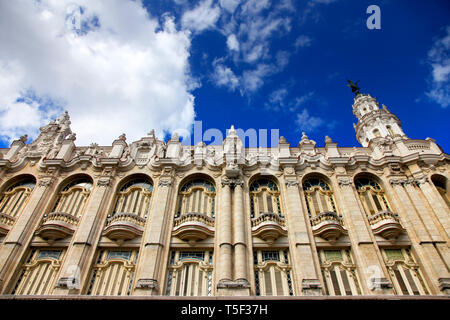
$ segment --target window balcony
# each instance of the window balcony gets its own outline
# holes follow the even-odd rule
[[[7,214],[3,213],[0,212],[0,236],[6,236],[12,227],[15,221],[15,218]]]
[[[252,230],[252,234],[271,244],[277,239],[281,236],[287,235],[287,230],[285,224],[285,219],[278,214],[270,212],[266,212],[259,215],[259,216],[251,220]]]
[[[399,219],[397,214],[395,214],[390,211],[382,211],[368,218],[370,224],[373,232],[376,235],[378,235],[388,240],[395,240],[400,234],[404,232],[404,229],[400,223]]]
[[[207,239],[205,238],[214,236],[215,229],[214,228],[214,219],[205,214],[194,212],[188,212],[190,213],[185,213],[178,217],[174,219],[173,235],[192,244],[197,241]]]
[[[41,225],[35,233],[45,240],[51,240],[51,241],[63,239],[73,234],[78,223],[79,219],[73,215],[62,212],[52,212],[48,214],[45,214]]]
[[[345,229],[342,217],[335,212],[330,211],[326,212],[323,212],[310,219],[310,221],[312,228],[313,234],[322,238],[328,241],[333,242],[337,240],[342,234],[347,234],[347,230]]]
[[[142,235],[144,230],[146,219],[132,213],[120,212],[122,213],[117,213],[107,219],[106,226],[102,234],[112,240],[122,242],[126,240],[130,240]]]

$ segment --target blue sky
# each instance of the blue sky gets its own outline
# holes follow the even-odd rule
[[[0,73],[11,85],[0,101],[0,146],[7,147],[12,139],[25,133],[35,138],[38,127],[66,108],[72,116],[72,130],[77,133],[77,145],[96,141],[108,145],[122,132],[127,133],[128,141],[135,141],[154,127],[161,138],[177,128],[190,129],[193,120],[202,121],[203,130],[215,127],[224,133],[232,125],[244,129],[277,129],[294,147],[299,143],[302,130],[321,147],[326,134],[343,147],[358,146],[352,123],[357,121],[352,112],[353,95],[345,80],[360,80],[361,92],[371,94],[398,116],[407,135],[414,139],[433,138],[448,153],[450,148],[448,129],[450,110],[450,1],[380,1],[314,0],[309,1],[231,0],[212,1],[156,0],[129,3],[116,0],[108,7],[75,0],[75,7],[27,2],[13,8],[3,3],[5,15],[18,18],[7,21],[7,31],[0,32]],[[381,30],[370,30],[366,27],[367,7],[374,4],[381,8]],[[31,55],[24,53],[18,57],[13,53],[23,49],[30,43],[40,47],[41,37],[48,47]],[[82,22],[68,31],[68,16],[77,17]],[[21,21],[29,21],[43,27],[38,34]],[[10,119],[30,113],[30,117],[17,123]],[[110,108],[111,114],[105,116],[104,108]],[[47,67],[40,70],[33,61]]]

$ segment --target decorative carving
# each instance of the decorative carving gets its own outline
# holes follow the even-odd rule
[[[38,186],[43,187],[49,187],[53,184],[54,180],[54,178],[43,178],[38,181]]]
[[[250,284],[248,280],[244,279],[231,280],[227,279],[222,279],[218,282],[217,287],[219,289],[240,289],[238,288],[246,289],[250,288]]]
[[[285,181],[286,186],[289,187],[298,187],[299,183],[298,180],[295,180],[289,179]]]
[[[421,176],[423,177],[414,178],[414,182],[419,186],[422,184],[429,183],[429,178],[426,176]]]
[[[390,184],[394,186],[395,185],[403,185],[407,183],[408,181],[408,179],[406,178],[397,178],[399,177],[395,178],[389,180]]]
[[[440,278],[438,279],[439,285],[440,290],[444,292],[445,294],[449,295],[450,293],[450,278]]]
[[[347,177],[339,177],[338,178],[337,177],[338,183],[341,188],[345,186],[352,186],[353,182],[351,178]]]
[[[158,287],[158,283],[156,279],[138,279],[135,288],[140,289],[148,290],[157,289]]]
[[[304,295],[314,296],[318,296],[322,295],[322,287],[320,281],[317,279],[303,279],[302,282],[302,291]]]
[[[109,176],[101,176],[97,181],[97,186],[102,187],[109,187],[111,185],[112,181],[113,178]]]
[[[159,186],[164,187],[171,187],[172,185],[172,178],[166,177],[162,178],[161,178],[159,182]]]
[[[243,181],[242,179],[238,178],[230,178],[226,176],[223,176],[221,180],[222,187],[227,186],[234,188],[235,186],[239,186],[243,187],[244,182]]]

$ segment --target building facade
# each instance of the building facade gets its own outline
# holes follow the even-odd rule
[[[450,158],[432,139],[416,140],[408,138],[403,131],[399,119],[370,95],[356,93],[352,110],[358,121],[355,126],[356,136],[362,147],[340,147],[327,136],[324,147],[319,147],[304,134],[297,146],[291,146],[282,136],[276,148],[245,148],[232,126],[221,145],[183,146],[175,133],[167,143],[157,139],[153,131],[138,141],[128,143],[122,134],[111,146],[76,146],[67,113],[40,129],[40,136],[28,145],[26,135],[13,142],[9,148],[0,150],[0,294],[4,295],[171,296],[261,296],[450,295],[449,250],[450,214]]]

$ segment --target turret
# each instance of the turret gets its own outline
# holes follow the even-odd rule
[[[406,136],[401,127],[401,122],[394,114],[390,112],[384,104],[380,107],[379,102],[374,98],[368,94],[364,94],[358,92],[354,98],[353,109],[353,113],[358,119],[358,123],[354,125],[357,140],[363,147],[367,147],[373,141],[381,140],[381,138],[385,138],[406,137]]]

